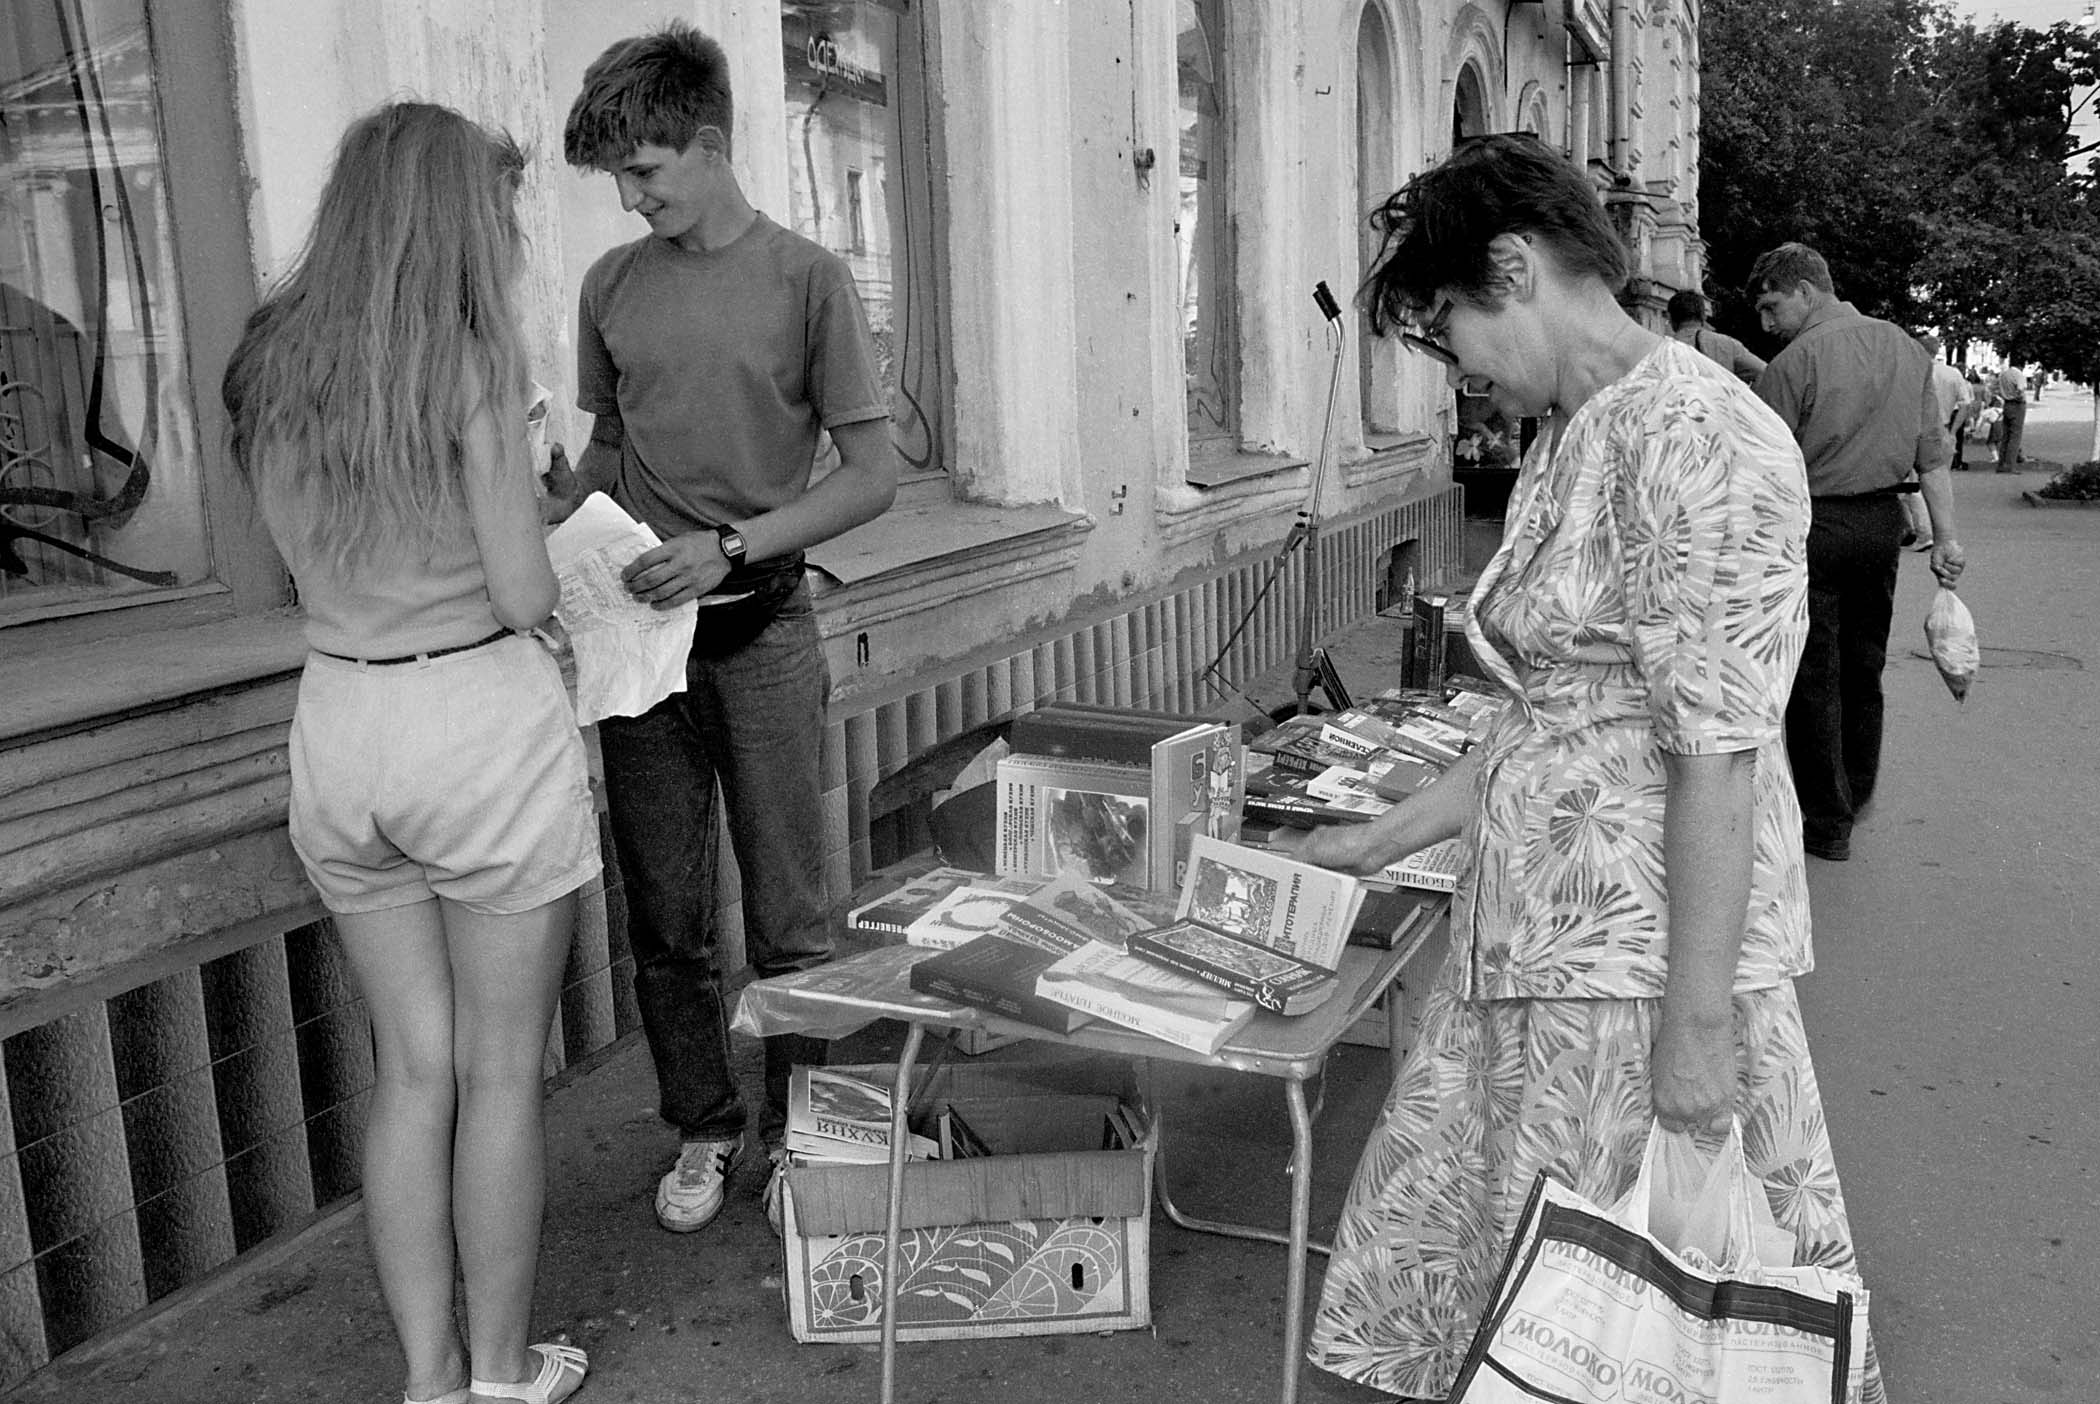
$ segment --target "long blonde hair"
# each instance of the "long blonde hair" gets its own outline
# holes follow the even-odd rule
[[[303,545],[342,569],[371,559],[379,548],[433,548],[464,506],[461,471],[466,424],[485,403],[496,413],[499,430],[522,432],[525,361],[512,290],[523,244],[514,204],[525,161],[516,143],[442,105],[395,101],[356,121],[342,138],[306,244],[289,273],[251,314],[222,381],[235,462],[260,494],[297,504]]]

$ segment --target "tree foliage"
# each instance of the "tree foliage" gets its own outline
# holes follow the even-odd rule
[[[1991,340],[2009,357],[2089,382],[2100,375],[2100,199],[2073,131],[2076,112],[2100,81],[2100,34],[2063,24],[2044,31],[2004,22],[1980,28],[1954,16],[1946,0],[1707,0],[1703,15],[1701,221],[1719,323],[1761,341],[1746,282],[1756,255],[1791,238],[1815,246],[1831,264],[1839,293],[1868,313],[1914,327],[1937,326],[1952,340]]]

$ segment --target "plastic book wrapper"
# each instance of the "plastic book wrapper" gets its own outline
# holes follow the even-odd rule
[[[986,1017],[982,1012],[910,988],[911,965],[933,953],[929,948],[893,945],[873,948],[812,969],[751,982],[741,991],[731,1028],[757,1038],[795,1032],[822,1039],[842,1039],[881,1017],[973,1027],[981,1026]]]
[[[686,663],[693,641],[699,606],[691,601],[662,612],[630,595],[620,573],[634,558],[660,544],[658,537],[602,493],[593,493],[547,537],[547,549],[561,590],[556,614],[569,637],[576,659],[578,724],[591,725],[608,716],[637,716],[686,686]]]
[[[1924,625],[1929,650],[1936,667],[1957,702],[1963,701],[1980,663],[1980,650],[1972,616],[1957,594],[1942,587],[1936,593]]]

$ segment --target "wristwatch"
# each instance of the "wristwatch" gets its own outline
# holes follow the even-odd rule
[[[739,566],[745,561],[747,549],[745,539],[740,531],[733,526],[725,523],[715,528],[718,538],[719,547],[724,558],[732,568]]]

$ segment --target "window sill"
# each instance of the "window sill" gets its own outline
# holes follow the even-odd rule
[[[1309,467],[1308,460],[1287,455],[1238,452],[1192,453],[1185,479],[1191,487],[1209,489]]]
[[[1421,434],[1368,436],[1364,451],[1341,464],[1342,483],[1353,490],[1410,478],[1419,478],[1436,466],[1438,438]]]
[[[955,601],[959,584],[973,590],[1002,589],[1074,569],[1091,519],[1054,504],[1004,506],[955,500],[943,480],[924,492],[905,491],[887,513],[805,553],[825,580],[818,594],[820,626],[827,637],[835,638]]]
[[[10,653],[0,664],[0,748],[98,726],[121,717],[160,710],[189,698],[299,671],[306,653],[301,616],[293,609],[280,609],[266,613],[71,641]]]

